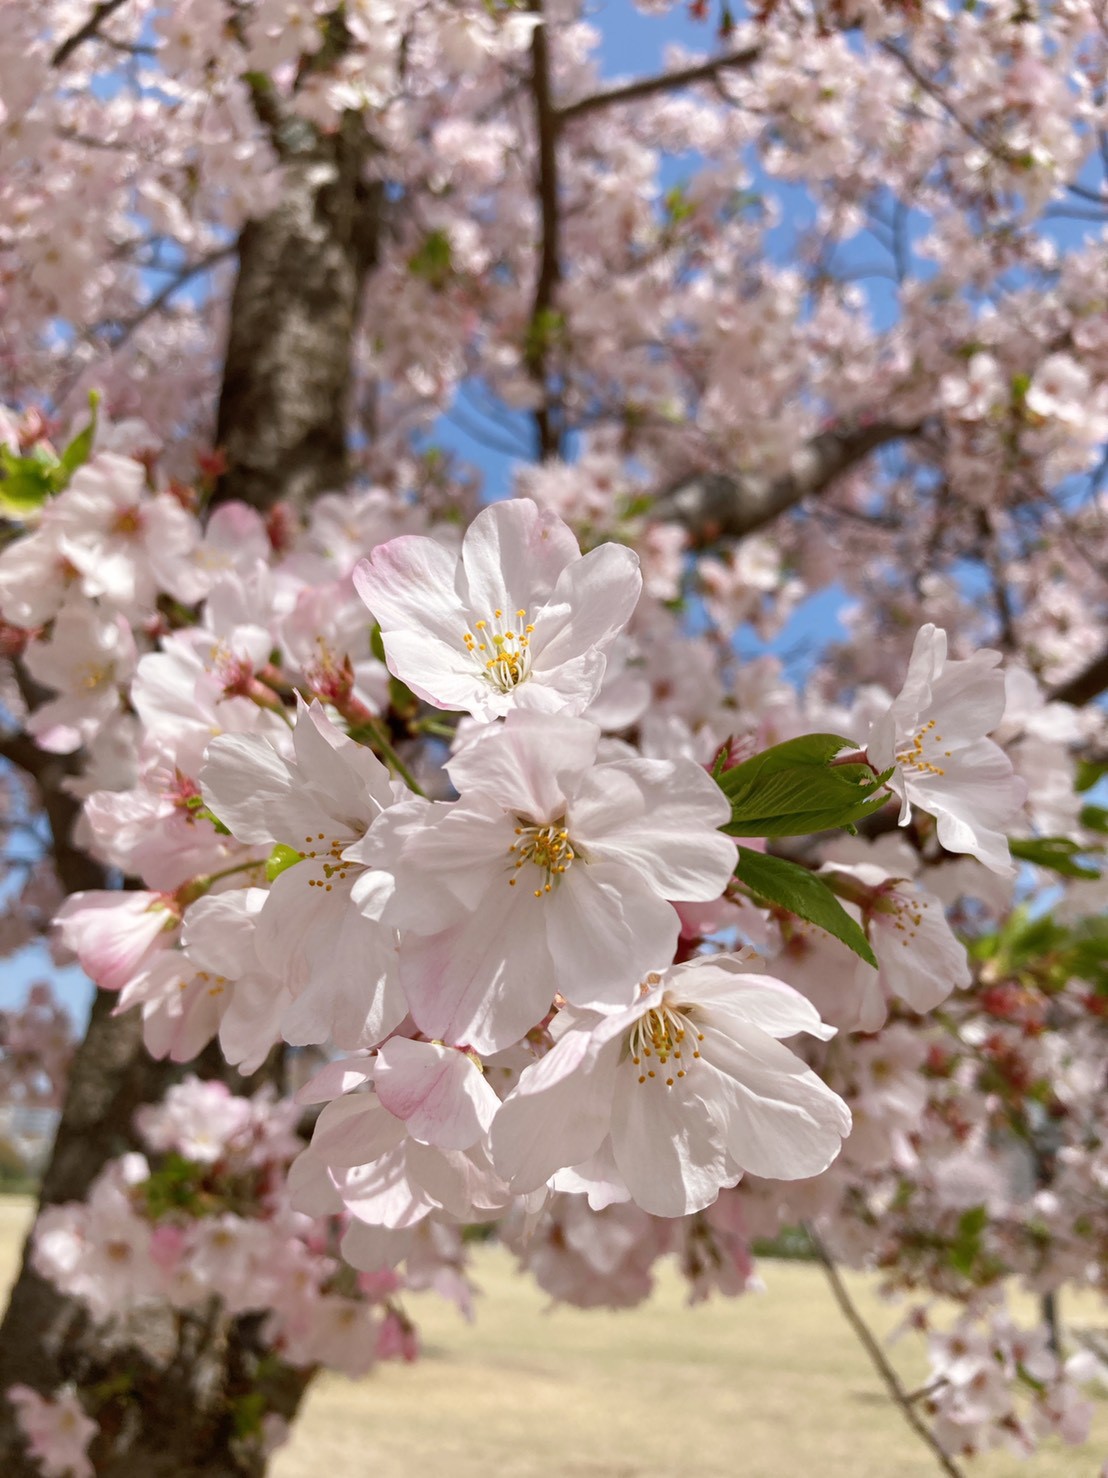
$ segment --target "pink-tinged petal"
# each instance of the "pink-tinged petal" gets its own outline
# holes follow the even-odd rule
[[[307,864],[299,863],[279,875],[259,916],[256,946],[260,966],[290,988],[295,998],[282,1020],[284,1039],[295,1045],[323,1042],[330,1036],[340,1048],[371,1046],[396,1027],[407,1011],[395,981],[395,936],[393,931],[363,916],[350,900],[351,883],[336,880],[330,893],[322,886],[310,888]]]
[[[584,720],[569,716],[512,711],[501,726],[486,731],[452,757],[445,768],[464,801],[472,792],[496,801],[504,812],[514,812],[539,823],[555,820],[566,811],[567,797],[573,794],[595,762],[600,728]]]
[[[356,1053],[325,1064],[294,1096],[296,1103],[304,1105],[327,1102],[340,1097],[370,1081],[372,1077],[373,1063],[368,1053]]]
[[[662,969],[674,958],[680,923],[676,910],[660,900],[633,870],[611,863],[595,866],[575,861],[548,894],[536,900],[536,927],[544,927],[556,971],[555,988],[575,1006],[608,1009],[632,1005],[640,982],[649,972]]]
[[[692,1082],[692,1074],[669,1089],[658,1078],[639,1084],[635,1077],[639,1070],[624,1062],[613,1108],[611,1134],[614,1159],[636,1205],[657,1216],[674,1217],[695,1213],[716,1201],[721,1188],[735,1184],[740,1177],[726,1153],[721,1138]]]
[[[560,977],[550,956],[541,913],[543,902],[520,886],[510,891],[499,879],[494,885],[496,897],[450,928],[432,936],[403,935],[400,951],[400,979],[413,1019],[427,1037],[473,1046],[481,1054],[498,1051],[520,1040],[548,1011]],[[501,902],[501,890],[508,900]]]
[[[369,1224],[395,1229],[414,1226],[438,1207],[438,1203],[413,1181],[409,1173],[406,1143],[370,1164],[353,1168],[341,1174],[336,1173],[336,1180],[346,1207],[351,1215]]]
[[[395,927],[420,933],[436,933],[474,911],[488,893],[494,910],[508,899],[508,879],[512,874],[512,844],[515,840],[515,819],[479,798],[471,805],[464,801],[436,808],[430,825],[404,827],[399,854],[390,866],[396,878],[396,890],[382,916]],[[503,898],[497,894],[497,885],[503,890]]]
[[[274,842],[303,846],[304,837],[317,834],[321,817],[319,801],[292,772],[289,765],[265,739],[246,735],[221,735],[210,743],[199,779],[206,805],[238,840],[256,845],[270,845]]]
[[[309,1147],[300,1153],[289,1168],[286,1184],[292,1209],[311,1216],[321,1216],[341,1213],[344,1208],[343,1202],[327,1169],[325,1162]]]
[[[121,990],[155,952],[172,943],[174,927],[179,920],[165,906],[161,894],[136,891],[90,891],[71,895],[61,906],[54,921],[66,946],[76,954],[82,967],[94,982],[103,989]]]
[[[493,1123],[490,1140],[493,1164],[517,1194],[536,1190],[560,1169],[584,1163],[597,1152],[610,1127],[615,1075],[622,1046],[618,1034],[627,1029],[622,1017],[619,1022],[603,1021],[596,1032],[572,1030],[541,1059],[524,1070],[515,1089],[502,1104]]]
[[[233,980],[256,968],[255,938],[256,918],[266,899],[265,889],[252,888],[201,897],[189,907],[183,923],[182,940],[191,960],[201,969]]]
[[[554,622],[547,622],[540,613],[532,640],[533,673],[539,675],[581,656],[590,648],[605,650],[629,621],[641,595],[642,579],[637,555],[626,547],[610,543],[601,546],[568,565],[562,573],[553,594],[553,601],[563,606],[564,614]]]
[[[719,897],[736,865],[736,843],[717,830],[730,819],[730,806],[712,778],[692,760],[627,759],[600,765],[584,778],[566,820],[574,843],[590,861],[613,860],[634,869],[663,898],[686,901],[710,901]]]
[[[311,1148],[329,1167],[340,1170],[371,1164],[405,1141],[406,1133],[404,1125],[385,1110],[372,1094],[354,1094],[331,1101],[322,1110],[313,1131]]]
[[[705,1021],[702,1025],[701,1057],[688,1074],[708,1080],[698,1089],[721,1126],[730,1156],[741,1170],[767,1179],[792,1180],[818,1175],[838,1156],[843,1138],[850,1132],[851,1118],[848,1106],[789,1050],[752,1026],[741,1033],[721,1032]]]
[[[491,1164],[483,1154],[479,1145],[467,1152],[445,1151],[409,1140],[406,1151],[409,1173],[413,1181],[442,1208],[459,1219],[471,1218],[475,1212],[501,1212],[510,1198],[500,1178],[493,1172]]]
[[[463,576],[458,589],[474,619],[491,619],[498,608],[513,619],[521,608],[530,617],[540,605],[547,603],[564,568],[581,557],[576,536],[561,519],[527,499],[514,499],[493,504],[479,513],[465,533],[462,549]]]
[[[418,535],[401,535],[376,548],[370,557],[356,564],[352,577],[356,590],[380,626],[387,656],[390,633],[399,631],[434,636],[442,643],[464,647],[462,638],[471,621],[455,588],[459,564],[457,555],[432,538]]]
[[[464,1150],[476,1143],[489,1128],[500,1102],[475,1062],[465,1053],[440,1043],[420,1042],[394,1036],[379,1049],[374,1079],[377,1094],[384,1107],[404,1122],[413,1139],[445,1149]]]
[[[340,1244],[340,1252],[344,1260],[357,1269],[368,1272],[378,1272],[393,1268],[408,1254],[412,1245],[412,1233],[409,1229],[395,1230],[374,1226],[355,1220],[350,1222]]]

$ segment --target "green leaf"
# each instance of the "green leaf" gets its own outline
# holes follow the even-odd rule
[[[1108,808],[1092,804],[1087,804],[1082,808],[1079,819],[1082,826],[1088,829],[1102,833],[1108,833]]]
[[[0,467],[4,475],[0,479],[0,513],[9,518],[21,520],[38,510],[54,490],[52,469],[55,464],[41,455],[21,457],[12,453],[5,447],[0,447]]]
[[[73,438],[61,454],[60,465],[64,476],[59,472],[54,489],[59,491],[67,484],[73,473],[87,462],[91,453],[97,425],[100,396],[97,391],[90,391],[89,398],[91,416],[88,425]]]
[[[725,830],[735,836],[772,836],[803,835],[856,823],[885,804],[888,798],[883,788],[892,771],[876,777],[868,764],[831,764],[838,754],[858,747],[851,741],[834,734],[814,734],[794,739],[773,747],[714,777],[732,804],[732,818]]]
[[[1080,759],[1077,764],[1075,787],[1078,792],[1085,792],[1092,788],[1101,778],[1108,774],[1108,760],[1100,760]]]
[[[1009,848],[1013,857],[1053,871],[1064,877],[1095,880],[1101,875],[1099,869],[1086,862],[1075,860],[1094,849],[1082,845],[1068,838],[1058,837],[1009,839]]]
[[[440,291],[445,287],[453,273],[452,246],[449,235],[443,229],[434,229],[427,234],[419,247],[408,259],[409,271],[415,276],[425,281],[436,291]]]
[[[823,880],[807,869],[789,861],[740,846],[737,875],[760,899],[776,905],[824,930],[845,944],[876,969],[877,960],[860,925],[849,915]]]

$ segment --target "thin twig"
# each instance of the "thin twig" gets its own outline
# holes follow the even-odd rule
[[[135,314],[121,325],[120,333],[111,343],[112,350],[116,351],[125,345],[141,325],[161,310],[178,291],[194,278],[201,275],[236,253],[238,243],[229,243],[215,249],[193,263],[179,270],[170,281]]]
[[[714,80],[723,72],[751,66],[761,54],[761,47],[750,47],[743,50],[730,52],[700,64],[616,86],[559,108],[554,116],[559,127],[573,119],[610,106],[637,101],[659,93],[678,89],[700,82]]]
[[[831,1290],[842,1313],[854,1331],[895,1404],[902,1412],[907,1422],[931,1451],[947,1478],[965,1478],[963,1472],[943,1450],[916,1410],[911,1396],[905,1389],[876,1338],[852,1300],[833,1260],[812,1225],[806,1224],[805,1229],[810,1239],[817,1258],[823,1267]]]
[[[51,58],[51,65],[56,68],[62,66],[77,49],[87,41],[96,37],[101,23],[122,7],[128,0],[100,0],[84,24],[61,43],[55,50]]]

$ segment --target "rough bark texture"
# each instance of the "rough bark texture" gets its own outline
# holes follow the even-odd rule
[[[219,439],[229,462],[218,493],[266,509],[281,498],[303,502],[344,482],[346,458],[345,421],[352,343],[365,278],[376,257],[380,193],[363,182],[369,143],[358,119],[323,141],[267,113],[264,95],[257,109],[273,133],[287,170],[282,200],[273,213],[243,230],[219,416]],[[312,1373],[287,1368],[267,1353],[258,1318],[220,1319],[216,1310],[182,1316],[163,1306],[134,1321],[111,1344],[89,1324],[80,1306],[37,1276],[25,1258],[0,1333],[0,1473],[5,1478],[39,1478],[38,1466],[28,1459],[3,1391],[18,1381],[47,1394],[65,1381],[76,1381],[103,1427],[90,1452],[98,1478],[260,1478],[267,1464],[256,1443],[237,1440],[237,1398],[262,1394],[266,1410],[291,1419]],[[78,1051],[40,1205],[82,1198],[106,1162],[134,1145],[130,1129],[136,1106],[160,1099],[182,1069],[150,1060],[143,1047],[138,1013],[113,1018],[114,997],[98,992],[85,1042]],[[70,763],[40,753],[25,736],[13,736],[0,752],[35,776],[51,827],[59,875],[67,892],[107,886],[103,870],[70,843],[77,806],[60,788]]]
[[[740,539],[762,528],[805,498],[821,495],[832,483],[878,447],[920,434],[921,426],[878,422],[863,427],[835,429],[820,433],[797,450],[787,471],[776,477],[706,473],[685,478],[661,494],[651,510],[652,519],[680,524],[688,531],[692,546],[698,548],[722,541]]]
[[[285,158],[286,186],[282,202],[268,218],[247,224],[239,240],[240,269],[233,298],[216,440],[228,463],[217,492],[218,499],[240,499],[264,510],[282,498],[304,503],[323,492],[342,489],[347,473],[346,429],[351,375],[351,346],[366,275],[376,260],[381,191],[363,180],[367,147],[361,123],[354,116],[333,136],[305,141],[277,122],[274,132]]]

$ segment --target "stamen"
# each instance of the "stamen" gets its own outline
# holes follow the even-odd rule
[[[525,623],[526,609],[522,608],[516,612],[522,629],[503,626],[504,612],[498,609],[494,613],[491,623],[484,619],[473,622],[473,631],[463,630],[462,640],[468,654],[473,657],[482,675],[491,687],[502,693],[510,692],[527,678],[531,671],[530,638],[535,626]]]
[[[646,1012],[632,1029],[628,1041],[631,1063],[637,1067],[643,1059],[655,1055],[660,1066],[665,1066],[671,1057],[676,1061],[682,1058],[681,1048],[693,1027],[685,1008],[664,1003]],[[686,1071],[683,1067],[663,1079],[666,1088],[672,1088],[677,1080],[686,1077]],[[655,1077],[655,1072],[649,1069],[645,1075],[636,1075],[640,1084]],[[696,1041],[703,1041],[703,1033],[695,1032]],[[692,1052],[693,1059],[699,1059],[701,1055],[697,1049]]]
[[[508,848],[514,859],[515,873],[529,862],[540,868],[544,876],[543,884],[534,890],[534,897],[539,898],[551,892],[554,886],[572,865],[578,855],[562,822],[558,821],[544,826],[522,824],[514,829],[517,839]],[[510,886],[514,886],[517,880],[514,875],[508,879]]]

